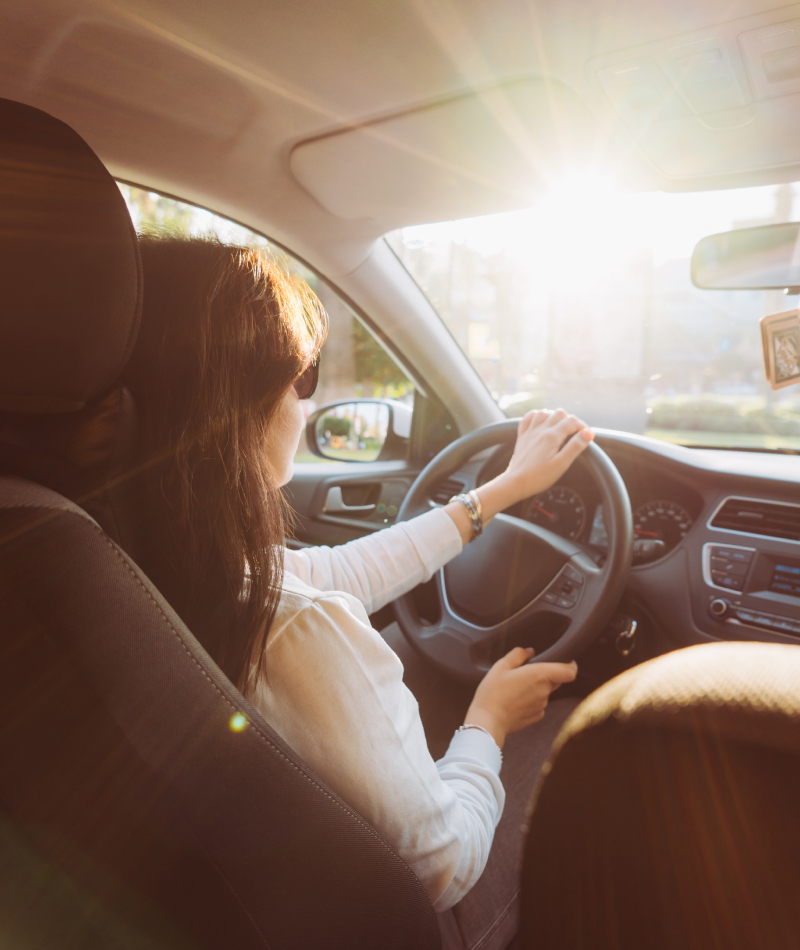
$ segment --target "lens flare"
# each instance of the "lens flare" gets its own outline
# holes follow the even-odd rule
[[[231,731],[240,732],[244,730],[248,724],[246,718],[241,713],[237,713],[232,716],[229,724]]]

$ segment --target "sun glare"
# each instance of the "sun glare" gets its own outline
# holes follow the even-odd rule
[[[612,176],[591,170],[586,170],[578,172],[572,172],[552,181],[548,187],[546,195],[548,199],[563,203],[577,202],[590,203],[612,199],[620,194],[622,190]]]
[[[240,732],[244,730],[247,725],[247,720],[241,713],[237,713],[232,716],[229,723],[231,731]]]
[[[542,294],[569,288],[576,291],[590,290],[614,279],[612,275],[641,266],[659,266],[666,261],[690,258],[695,243],[706,234],[727,230],[743,223],[762,222],[774,206],[774,185],[720,192],[672,194],[660,192],[635,192],[624,189],[611,176],[592,171],[571,172],[552,182],[531,208],[509,213],[404,229],[403,240],[408,246],[439,247],[463,245],[485,258],[500,258],[525,270]]]

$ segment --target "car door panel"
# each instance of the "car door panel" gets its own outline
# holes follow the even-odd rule
[[[296,516],[292,542],[299,545],[316,544],[337,545],[387,527],[395,522],[397,511],[420,468],[405,462],[382,463],[296,464],[294,477],[286,488],[287,498]]]

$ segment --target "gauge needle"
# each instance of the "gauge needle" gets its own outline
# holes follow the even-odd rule
[[[660,537],[658,532],[645,531],[641,529],[634,529],[634,534],[647,535],[656,538]]]
[[[535,508],[542,513],[552,520],[555,520],[555,515],[549,512],[534,502],[531,502],[531,506]]]

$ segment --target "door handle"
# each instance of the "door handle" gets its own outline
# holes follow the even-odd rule
[[[322,510],[326,513],[362,513],[372,511],[376,508],[376,504],[358,505],[348,505],[344,502],[341,486],[332,486],[328,490],[325,502]]]

